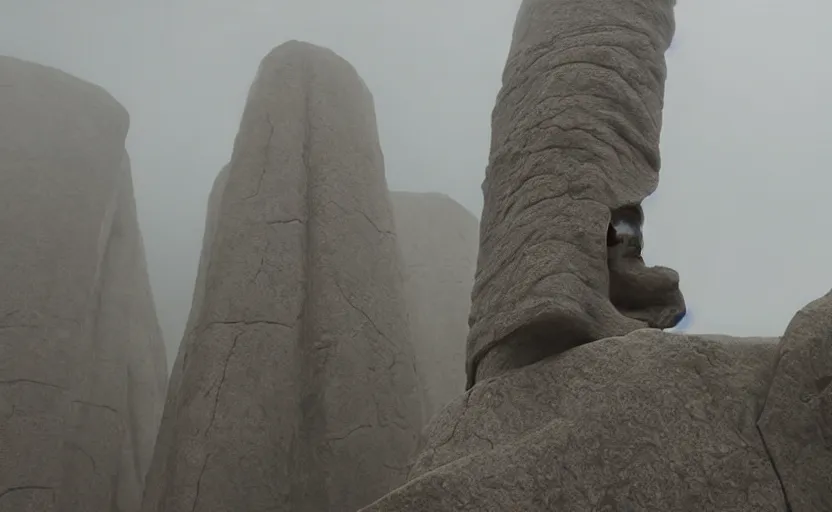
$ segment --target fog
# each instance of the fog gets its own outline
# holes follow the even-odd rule
[[[332,0],[174,0],[0,0],[0,53],[53,66],[106,88],[131,112],[131,126],[127,146],[131,156],[139,214],[158,314],[172,362],[189,309],[203,231],[206,201],[214,177],[229,158],[245,97],[259,62],[270,49],[292,38],[330,47],[353,64],[374,94],[388,181],[392,189],[445,192],[479,216],[482,205],[481,184],[488,156],[491,113],[511,35],[518,0],[352,0],[343,3]],[[829,169],[832,135],[832,63],[827,54],[832,45],[832,4],[818,0],[795,2],[767,0],[686,0],[677,5],[677,35],[668,57],[669,70],[662,140],[662,170],[659,190],[645,203],[645,256],[648,262],[678,269],[690,309],[684,330],[742,335],[780,335],[796,309],[832,288],[832,272],[827,259],[831,246],[826,205],[832,179]]]

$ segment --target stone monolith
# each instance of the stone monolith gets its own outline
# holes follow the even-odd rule
[[[129,122],[127,111],[103,89],[54,69],[7,57],[0,57],[0,273],[3,283],[0,295],[0,512],[36,511],[45,512],[116,510],[134,512],[138,510],[164,400],[167,373],[164,347],[151,295],[125,143]]]
[[[402,251],[404,267],[404,287],[407,299],[413,343],[423,397],[423,417],[426,422],[446,405],[464,392],[465,337],[468,331],[467,321],[477,254],[478,219],[460,204],[444,194],[433,193],[391,192],[396,228],[396,234]]]
[[[249,94],[227,172],[217,180],[209,209],[205,241],[190,321],[176,364],[143,507],[145,512],[293,511],[355,511],[403,481],[418,440],[421,406],[407,319],[400,263],[371,94],[354,69],[331,51],[305,43],[288,42],[265,56]]]
[[[672,0],[525,0],[520,7],[501,89],[492,116],[491,152],[483,186],[484,200],[477,271],[473,293],[467,352],[467,387],[482,379],[528,364],[577,345],[610,336],[622,335],[643,327],[671,328],[686,311],[675,271],[661,267],[647,268],[641,258],[641,201],[656,189],[660,164],[659,142],[666,71],[664,57],[674,31]]]

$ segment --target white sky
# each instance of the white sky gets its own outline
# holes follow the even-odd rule
[[[131,129],[128,139],[139,210],[158,313],[172,359],[188,313],[203,231],[206,199],[214,177],[229,158],[245,97],[259,62],[271,48],[294,38],[330,47],[353,64],[374,93],[390,188],[448,193],[479,216],[482,204],[480,187],[488,154],[491,114],[519,0],[141,0],[0,0],[0,53],[57,67],[106,88],[131,111]],[[744,335],[780,335],[796,309],[832,288],[830,216],[824,213],[832,181],[832,58],[831,3],[826,0],[682,0],[677,7],[677,37],[668,56],[670,76],[667,85],[661,182],[657,193],[646,202],[646,259],[678,269],[691,313],[686,330]]]

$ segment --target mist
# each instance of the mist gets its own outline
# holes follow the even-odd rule
[[[249,1],[245,5],[219,0],[167,2],[0,0],[0,53],[52,66],[104,87],[126,107],[132,119],[127,144],[132,163],[136,197],[158,317],[166,339],[169,362],[174,359],[190,306],[205,221],[206,203],[213,179],[228,161],[248,89],[261,58],[274,47],[292,38],[330,47],[353,64],[374,95],[388,182],[392,190],[435,191],[448,194],[478,216],[482,207],[481,184],[488,158],[491,110],[499,87],[518,1],[395,2],[378,0],[330,1]],[[823,211],[832,180],[829,171],[832,105],[832,67],[826,54],[832,43],[832,6],[819,0],[807,0],[799,4],[769,0],[698,0],[678,3],[676,38],[667,56],[669,69],[662,136],[662,169],[659,190],[645,202],[645,260],[677,269],[691,314],[682,325],[684,330],[742,335],[780,335],[797,308],[830,289],[828,217]]]

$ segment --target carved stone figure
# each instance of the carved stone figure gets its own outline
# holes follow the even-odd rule
[[[670,328],[683,317],[685,308],[676,273],[667,268],[647,268],[640,257],[641,234],[609,234],[609,228],[628,220],[634,228],[642,224],[640,202],[656,189],[660,164],[659,141],[666,70],[664,56],[675,30],[671,0],[592,0],[525,0],[518,13],[513,40],[492,119],[491,154],[483,185],[484,199],[477,273],[473,291],[466,364],[468,389],[478,381],[584,343],[646,327]]]

